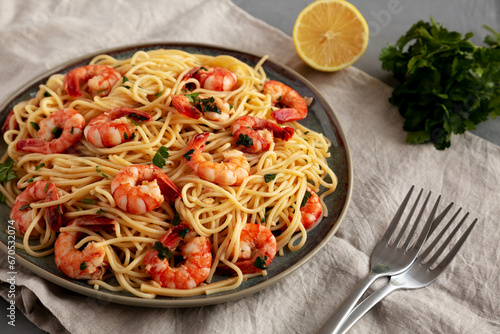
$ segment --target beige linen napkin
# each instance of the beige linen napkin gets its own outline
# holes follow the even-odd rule
[[[18,269],[16,304],[34,324],[52,333],[315,333],[354,287],[368,272],[370,255],[407,190],[413,184],[443,195],[443,202],[454,202],[480,219],[468,241],[446,271],[429,287],[420,290],[397,292],[389,296],[353,327],[351,333],[500,333],[499,229],[500,205],[500,148],[471,134],[453,137],[452,147],[444,152],[436,151],[432,145],[412,146],[406,144],[400,115],[387,101],[392,88],[352,67],[334,74],[320,73],[305,67],[296,55],[291,38],[242,11],[228,0],[197,1],[25,1],[1,0],[0,5],[0,99],[4,100],[26,81],[52,67],[76,57],[105,48],[145,42],[186,41],[210,43],[268,56],[297,70],[315,85],[334,109],[346,133],[352,153],[354,169],[354,190],[350,209],[339,231],[313,259],[276,284],[252,296],[224,304],[188,309],[153,309],[119,305],[79,295],[48,282],[22,269]],[[7,264],[4,255],[0,261],[0,294],[7,300]]]

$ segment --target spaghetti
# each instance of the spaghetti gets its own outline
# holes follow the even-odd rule
[[[120,73],[112,82],[83,83],[78,96],[71,96],[63,73],[52,75],[39,89],[35,97],[15,105],[7,122],[4,138],[9,147],[0,162],[5,163],[11,160],[17,177],[0,185],[0,190],[7,204],[12,207],[25,188],[40,181],[56,185],[58,196],[32,203],[22,209],[28,223],[16,246],[35,258],[52,255],[58,235],[79,232],[82,236],[72,247],[78,251],[90,243],[103,249],[103,261],[108,267],[103,277],[88,279],[89,285],[114,291],[127,291],[142,298],[153,298],[157,295],[185,296],[235,290],[245,279],[266,274],[267,263],[250,274],[238,266],[238,254],[242,253],[247,224],[260,225],[272,232],[278,255],[284,255],[285,247],[293,251],[301,248],[307,240],[304,206],[317,192],[320,209],[313,218],[329,215],[323,199],[335,190],[337,183],[335,175],[326,162],[331,144],[327,138],[295,121],[286,123],[294,135],[285,134],[286,140],[274,138],[261,152],[254,152],[232,135],[232,124],[243,116],[272,120],[271,113],[277,110],[275,97],[261,91],[268,80],[262,66],[265,58],[252,67],[230,56],[211,56],[187,53],[179,50],[137,51],[131,58],[122,60],[106,55],[96,56],[89,64],[107,65]],[[143,261],[166,232],[181,222],[189,227],[189,235],[209,239],[212,260],[205,281],[192,288],[169,288],[155,282]],[[123,131],[125,140],[118,144],[100,146],[82,136],[62,152],[29,152],[23,148],[41,135],[39,124],[61,110],[74,110],[85,119],[86,126],[99,116],[117,109],[129,108],[149,117],[136,119],[129,115],[125,121],[133,124],[131,132]],[[158,207],[145,213],[132,213],[120,208],[112,190],[112,182],[126,166],[151,165],[153,161],[179,190],[179,197],[161,202]],[[193,139],[199,134],[208,134],[200,156],[210,166],[221,163],[229,150],[245,151],[244,158],[249,163],[249,173],[240,182],[228,185],[201,177],[186,163],[191,154],[185,150]],[[192,105],[207,97],[226,102],[229,106],[226,117],[219,117],[220,111],[210,118],[206,108],[197,115],[187,115],[172,105],[172,96],[187,96]],[[62,221],[68,222],[77,219],[106,218],[114,222],[113,227],[100,230],[74,224],[53,230],[43,213],[61,206]],[[213,90],[193,69],[204,70],[218,67],[230,71],[236,80],[232,89]],[[52,133],[52,138],[75,135],[77,129],[73,126],[64,134]],[[217,273],[221,266],[232,273],[229,277]],[[180,253],[174,250],[171,262]],[[240,134],[239,140],[252,137]]]

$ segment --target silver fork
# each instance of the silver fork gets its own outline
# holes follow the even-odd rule
[[[443,271],[455,256],[466,240],[478,220],[475,219],[452,248],[437,265],[436,262],[454,237],[467,218],[470,213],[467,213],[432,256],[428,259],[432,252],[436,249],[438,244],[461,211],[461,207],[439,234],[418,258],[408,270],[398,275],[392,277],[388,283],[361,302],[351,313],[346,321],[342,326],[340,333],[344,333],[348,330],[365,314],[375,305],[392,292],[399,289],[415,289],[422,288],[432,283]],[[432,229],[435,230],[438,223],[436,219]]]
[[[441,197],[439,196],[426,223],[421,231],[417,240],[412,244],[410,244],[431,194],[429,193],[408,235],[404,241],[403,238],[418,204],[423,191],[421,190],[406,220],[397,236],[394,238],[395,232],[404,211],[413,191],[414,186],[412,186],[402,203],[381,240],[374,249],[371,259],[371,272],[364,280],[360,282],[351,294],[337,310],[333,317],[324,324],[319,333],[324,334],[337,333],[348,316],[354,307],[372,283],[379,278],[398,274],[408,269],[413,263],[426,239],[432,225],[438,205]]]

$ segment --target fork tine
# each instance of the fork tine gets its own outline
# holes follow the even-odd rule
[[[451,261],[460,249],[468,237],[470,233],[475,225],[478,219],[476,218],[471,224],[466,231],[454,246],[452,249],[441,262],[437,265],[435,269],[438,273],[442,271]]]
[[[412,186],[406,196],[392,220],[389,226],[383,236],[381,240],[381,242],[389,243],[403,213],[410,198],[414,188],[414,186]]]
[[[416,229],[419,223],[430,198],[431,194],[431,192],[429,192],[424,202],[417,218],[415,221],[403,247],[404,249],[408,250],[409,248],[410,243],[412,239]],[[434,215],[433,218],[431,219],[434,219]],[[427,233],[426,231],[423,232]],[[439,202],[439,197],[438,200]]]
[[[441,239],[446,232],[450,227],[456,218],[460,213],[462,209],[460,207],[451,219],[447,224],[435,238],[433,241],[420,256],[421,259],[425,260],[429,255],[433,249],[435,249],[437,244]]]
[[[404,224],[395,240],[397,240],[397,244],[396,247],[399,247],[400,244],[404,233],[406,230],[417,207],[424,189],[421,189],[413,206],[410,211]],[[424,203],[424,208],[426,204],[427,203]],[[417,221],[420,217],[420,215],[418,219],[417,217]]]
[[[440,224],[451,208],[454,204],[452,201],[441,213],[438,217],[435,218],[433,223],[429,232],[429,236],[431,235]]]
[[[432,210],[425,225],[424,226],[417,240],[410,247],[409,243],[415,231],[416,226],[415,225],[413,230],[411,234],[408,239],[406,247],[406,249],[415,249],[419,252],[425,241],[426,240],[432,225],[433,224],[436,213],[438,207],[440,202],[441,196],[438,196],[438,197]]]

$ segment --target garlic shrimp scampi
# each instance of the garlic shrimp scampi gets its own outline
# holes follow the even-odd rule
[[[129,53],[100,54],[83,66],[49,76],[45,82],[34,87],[30,99],[9,105],[2,131],[7,150],[0,159],[0,168],[6,177],[0,181],[0,201],[4,198],[16,231],[16,246],[33,257],[45,257],[54,263],[55,274],[77,280],[94,288],[135,295],[139,298],[154,298],[158,296],[183,297],[232,291],[257,276],[272,276],[281,270],[276,257],[287,256],[315,239],[307,236],[323,229],[315,229],[329,214],[325,200],[336,189],[337,179],[331,167],[330,152],[333,144],[323,134],[305,126],[308,106],[295,89],[273,79],[282,75],[266,64],[267,57],[246,62],[229,55],[192,54],[182,50],[153,48]]]

